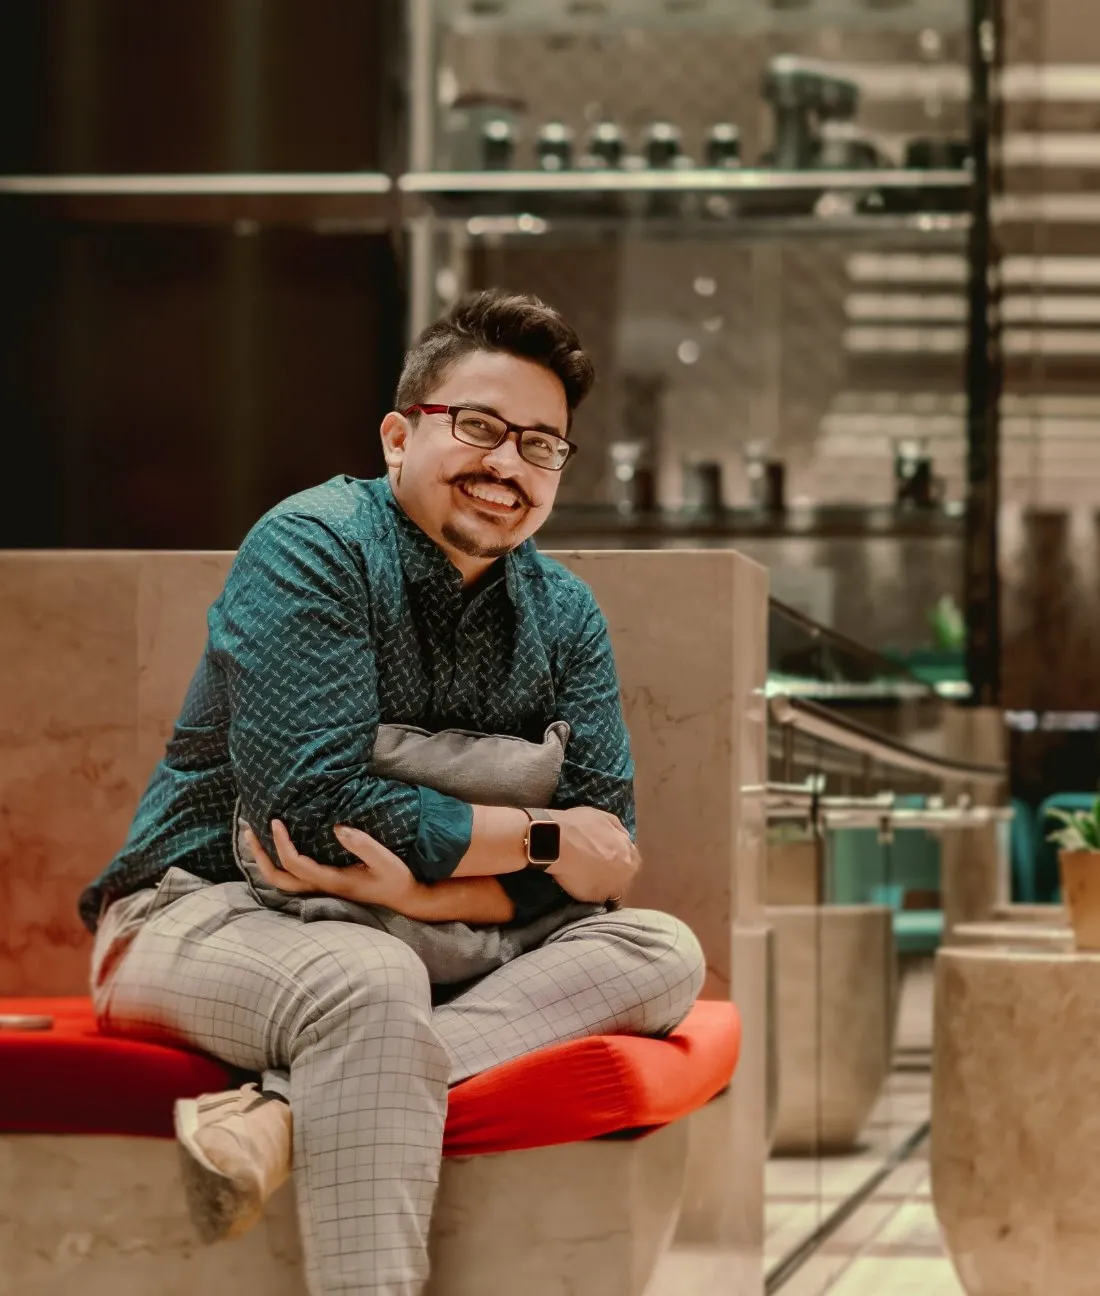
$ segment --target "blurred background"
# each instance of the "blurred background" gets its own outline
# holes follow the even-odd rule
[[[408,339],[463,288],[497,284],[541,294],[575,322],[598,364],[599,384],[577,422],[580,445],[544,546],[737,546],[769,566],[777,598],[961,698],[1004,707],[1012,734],[1013,790],[1035,805],[1052,789],[1096,784],[1100,686],[1100,441],[1100,197],[1097,193],[1100,22],[1065,0],[634,0],[195,0],[184,6],[125,0],[11,0],[0,9],[0,423],[9,471],[0,546],[230,548],[275,500],[339,472],[365,477],[381,470],[376,437]]]

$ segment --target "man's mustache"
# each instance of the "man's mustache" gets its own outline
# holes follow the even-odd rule
[[[516,483],[483,474],[464,474],[451,479],[450,484],[455,485],[469,486],[480,485],[507,489],[515,495],[521,504],[529,508],[533,506],[526,494]]]

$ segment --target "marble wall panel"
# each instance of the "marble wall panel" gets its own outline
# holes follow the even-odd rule
[[[201,658],[206,640],[206,611],[219,594],[234,556],[226,552],[189,553],[179,552],[142,553],[139,562],[137,629],[137,746],[139,759],[147,775],[158,761],[178,715],[185,690]]]
[[[0,582],[0,993],[80,993],[86,985],[88,938],[75,910],[81,886],[109,860],[125,836],[143,777],[136,756],[136,624],[138,567],[133,555],[17,552],[3,555]]]
[[[632,902],[673,912],[691,926],[703,944],[708,966],[707,996],[724,997],[730,994],[732,929],[735,913],[751,921],[762,894],[763,844],[762,805],[741,789],[763,784],[765,721],[762,691],[765,676],[766,576],[760,568],[732,551],[684,552],[601,551],[555,554],[591,585],[609,621],[637,769],[639,844],[646,864],[631,894]]]

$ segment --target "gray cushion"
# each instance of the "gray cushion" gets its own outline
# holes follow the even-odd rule
[[[403,725],[380,724],[370,765],[372,773],[380,777],[429,787],[472,804],[503,805],[538,808],[548,807],[556,790],[570,732],[568,723],[560,720],[549,725],[540,744],[507,735],[488,735],[453,729],[433,734],[425,730]]]
[[[566,722],[551,723],[539,744],[506,735],[486,735],[451,729],[434,734],[410,726],[380,725],[369,769],[378,776],[432,788],[474,804],[491,804],[538,808],[548,806],[556,789],[570,731]],[[388,932],[408,944],[421,957],[433,985],[452,985],[480,977],[539,944],[560,927],[602,910],[604,906],[574,902],[519,927],[473,926],[461,922],[423,923],[380,906],[364,905],[334,897],[289,895],[264,882],[243,837],[244,820],[237,815],[236,859],[255,896],[266,906],[308,921],[336,919],[358,923]]]

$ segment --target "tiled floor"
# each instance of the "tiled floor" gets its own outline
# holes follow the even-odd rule
[[[945,1256],[931,1205],[927,1139],[879,1185],[876,1190],[779,1289],[780,1296],[924,1296],[964,1296],[950,1262]],[[897,1147],[930,1117],[930,1071],[906,1069],[894,1072],[865,1132],[864,1147],[851,1156],[818,1160],[774,1159],[768,1165],[767,1259],[769,1267],[801,1243],[828,1215],[883,1165],[886,1151]],[[918,1058],[930,1045],[931,1007],[929,969],[918,969],[916,977],[907,978],[902,1000],[898,1042],[907,1060]]]

